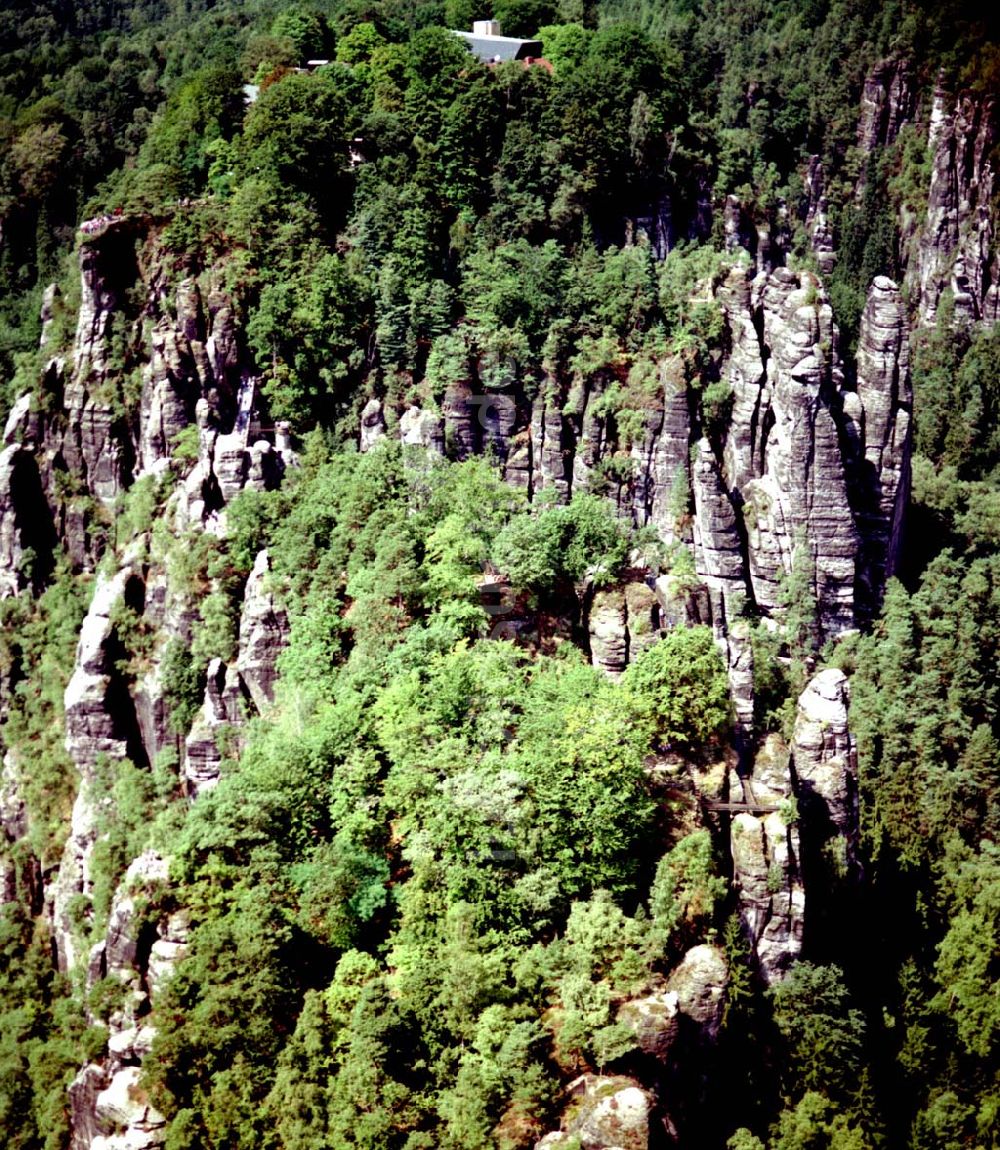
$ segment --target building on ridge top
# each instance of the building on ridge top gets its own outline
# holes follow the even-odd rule
[[[539,65],[551,69],[549,63],[542,58],[542,41],[504,36],[500,34],[500,23],[495,20],[480,20],[473,23],[472,32],[454,30],[454,34],[462,38],[466,43],[472,53],[481,61],[489,65],[515,60],[523,63],[525,67]]]

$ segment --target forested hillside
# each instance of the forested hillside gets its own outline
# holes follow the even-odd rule
[[[500,0],[491,12],[463,0],[140,0],[130,5],[0,0],[0,1090],[0,1135],[13,1150],[986,1150],[1000,1146],[1000,194],[1000,15],[957,0]],[[544,58],[493,60],[454,34],[492,17],[506,37],[542,42]]]

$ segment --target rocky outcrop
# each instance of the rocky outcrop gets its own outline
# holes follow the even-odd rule
[[[827,276],[833,271],[837,257],[835,248],[833,228],[828,215],[828,202],[825,193],[825,173],[819,156],[813,155],[809,159],[804,178],[804,187],[808,203],[805,220],[805,226],[820,275]]]
[[[712,618],[720,634],[724,632],[727,621],[737,618],[742,612],[747,599],[746,568],[735,506],[726,489],[710,443],[704,437],[698,444],[692,466],[692,485],[694,497],[694,549],[697,574],[708,590]]]
[[[32,582],[39,587],[52,569],[52,555],[57,542],[49,517],[34,454],[18,444],[12,444],[0,451],[0,599],[15,596]]]
[[[101,979],[116,982],[121,989],[107,1017],[108,1038],[106,1052],[100,1060],[84,1066],[69,1089],[72,1127],[71,1150],[153,1150],[166,1140],[166,1119],[152,1106],[141,1082],[141,1060],[150,1051],[155,1032],[148,1020],[153,1003],[186,949],[189,926],[184,913],[149,913],[168,887],[169,861],[150,849],[133,861],[114,894],[104,939],[93,948],[88,965],[88,989]]]
[[[750,426],[749,444],[738,454],[740,474],[745,474],[747,457],[754,477],[742,486],[743,518],[746,527],[749,575],[756,604],[765,615],[781,614],[781,585],[790,576],[797,546],[818,605],[823,634],[834,635],[854,625],[855,572],[858,542],[839,439],[841,378],[836,359],[836,336],[830,305],[815,279],[779,268],[755,288],[760,309],[763,342],[768,350],[766,384],[759,389]]]
[[[569,443],[555,383],[548,379],[532,405],[530,433],[533,485],[533,491],[550,490],[555,492],[560,501],[568,501],[571,482],[571,475],[567,465],[568,447]]]
[[[266,550],[258,554],[245,588],[239,635],[239,651],[236,668],[254,704],[259,711],[266,711],[274,699],[274,685],[278,677],[277,660],[288,640],[289,626],[287,614],[276,598],[269,584],[270,565]]]
[[[628,1000],[619,1007],[616,1020],[633,1031],[637,1047],[644,1053],[665,1063],[672,1050],[679,1032],[678,992],[662,986],[640,997]]]
[[[645,416],[642,440],[632,444],[633,480],[632,510],[637,525],[652,525],[663,542],[671,543],[680,537],[680,520],[685,515],[690,488],[690,420],[688,395],[681,362],[675,358],[668,358],[660,366],[660,395]]]
[[[140,1083],[141,1072],[139,1068],[129,1066],[115,1073],[107,1087],[95,1099],[95,1110],[98,1127],[104,1134],[90,1142],[90,1150],[155,1150],[166,1141],[166,1118],[151,1105],[146,1090]]]
[[[43,294],[42,303],[40,311],[41,329],[39,341],[39,348],[44,349],[50,342],[52,326],[55,318],[56,309],[61,296],[58,284],[53,282],[48,285]]]
[[[689,575],[668,572],[658,576],[655,581],[655,592],[659,608],[659,616],[664,631],[678,627],[707,625],[711,624],[711,610],[707,588],[693,573]]]
[[[109,505],[125,486],[134,458],[124,419],[116,408],[113,394],[114,374],[122,368],[111,359],[110,346],[113,320],[118,312],[125,323],[130,321],[119,310],[127,285],[138,276],[131,235],[123,225],[111,224],[101,237],[80,245],[81,294],[72,360],[72,370],[61,398],[66,415],[66,429],[56,450],[70,472],[79,477],[95,498]]]
[[[444,454],[445,438],[440,418],[431,411],[412,405],[400,416],[399,427],[400,440],[404,447],[420,447],[437,454]]]
[[[730,796],[747,807],[734,814],[730,830],[730,847],[740,916],[764,983],[771,984],[780,979],[801,952],[808,911],[807,883],[818,882],[817,897],[829,899],[831,884],[858,877],[857,845],[859,829],[856,744],[848,726],[849,686],[845,673],[832,667],[815,675],[799,697],[791,748],[776,735],[771,735],[757,754],[750,776],[730,775]]]
[[[625,1077],[609,1077],[587,1074],[577,1079],[566,1088],[572,1100],[566,1111],[560,1131],[548,1134],[536,1144],[536,1150],[556,1150],[560,1147],[577,1145],[584,1150],[648,1150],[653,1099],[635,1080]]]
[[[99,576],[87,614],[81,627],[73,673],[64,692],[65,747],[79,774],[80,783],[73,809],[71,829],[51,892],[51,919],[61,969],[71,968],[77,961],[72,905],[77,895],[90,893],[89,857],[96,837],[96,811],[92,794],[99,758],[117,762],[128,756],[139,765],[145,764],[133,703],[116,664],[123,653],[113,620],[119,605],[133,597],[142,580],[128,563],[111,576]]]
[[[382,402],[376,398],[371,398],[362,411],[360,419],[360,440],[359,447],[361,452],[367,452],[386,434],[386,428]]]
[[[675,997],[678,1013],[696,1025],[705,1039],[712,1041],[718,1036],[725,1004],[725,993],[729,978],[725,956],[719,947],[708,944],[701,944],[688,949],[680,963],[671,973],[667,982],[666,993]]]
[[[664,1064],[668,1062],[681,1035],[682,1026],[690,1024],[699,1041],[713,1042],[718,1035],[725,1003],[725,991],[728,984],[728,969],[723,952],[718,946],[701,944],[688,950],[665,982],[642,996],[627,1000],[618,1008],[617,1021],[629,1027],[633,1032],[639,1049]],[[686,1048],[681,1057],[689,1052]]]
[[[27,807],[21,792],[20,774],[17,754],[12,750],[8,750],[4,755],[0,778],[0,844],[16,842],[27,835],[29,824]]]
[[[888,58],[877,62],[866,77],[862,95],[857,138],[859,151],[866,158],[878,148],[888,146],[894,142],[904,124],[912,120],[916,110],[916,89],[910,63],[906,58]]]
[[[613,678],[617,678],[628,664],[660,637],[659,605],[655,591],[642,582],[633,581],[620,586],[605,588],[594,592],[588,611],[588,628],[592,664]]]
[[[850,692],[848,680],[842,671],[831,667],[814,676],[799,698],[792,741],[791,767],[795,782],[795,792],[807,833],[815,840],[835,846],[843,876],[856,870],[859,821],[856,742],[849,728],[848,719]]]
[[[219,777],[225,740],[245,725],[249,711],[255,710],[241,675],[235,667],[227,667],[221,659],[215,658],[209,664],[203,705],[185,741],[184,775],[191,793],[195,795],[214,786]],[[231,748],[236,751],[238,743]]]
[[[125,599],[126,592],[135,575],[131,567],[125,565],[110,577],[98,576],[89,610],[80,631],[73,674],[65,690],[64,702],[67,751],[83,777],[90,778],[100,755],[119,760],[126,755],[128,733],[124,725],[124,716],[116,712],[114,691],[118,683],[116,661],[120,653],[113,618],[116,607]]]
[[[788,752],[773,735],[757,755],[752,775],[744,779],[731,774],[730,794],[750,807],[733,815],[730,831],[730,849],[740,918],[746,935],[752,947],[762,979],[769,985],[779,979],[801,952],[805,910],[805,893],[801,875],[799,830],[792,818],[793,787]]]
[[[197,400],[213,386],[214,381],[202,334],[204,321],[200,295],[195,281],[185,280],[178,287],[176,295],[176,321],[164,315],[151,334],[149,362],[144,369],[140,413],[139,467],[148,472],[159,460],[168,458],[179,434],[194,422]]]
[[[818,600],[817,642],[855,627],[892,568],[908,477],[908,382],[896,293],[879,280],[866,319],[865,352],[858,389],[846,391],[831,305],[817,276],[784,268],[756,274],[744,259],[737,259],[712,293],[726,324],[721,350],[706,369],[732,396],[720,404],[729,422],[707,418],[682,358],[666,357],[657,365],[659,383],[625,441],[613,405],[605,401],[614,377],[605,369],[563,381],[548,373],[530,403],[515,384],[479,395],[468,381],[447,388],[440,417],[414,406],[399,417],[402,442],[463,458],[489,447],[506,468],[507,480],[533,497],[545,489],[564,501],[581,491],[598,490],[638,526],[652,525],[663,543],[689,545],[708,610],[689,602],[666,622],[709,620],[724,647],[742,724],[747,727],[752,701],[749,644],[732,635],[733,625],[748,606],[777,621],[786,609],[785,587],[797,567],[802,591]],[[626,665],[633,645],[626,634],[628,607],[606,593],[595,600],[590,627],[593,660],[615,675]],[[822,211],[822,171],[817,162],[810,166],[812,208]],[[369,402],[363,422],[377,427],[384,416],[378,401]],[[863,556],[859,517],[872,543]]]
[[[994,322],[1000,317],[1000,269],[994,249],[994,225],[990,208],[996,178],[992,156],[997,139],[996,105],[993,98],[963,95],[955,99],[939,84],[933,96],[928,143],[933,157],[925,221],[909,263],[907,278],[911,295],[918,299],[918,321],[926,327],[934,324],[943,291],[952,289],[955,319]]]
[[[82,1068],[68,1088],[71,1130],[70,1150],[90,1150],[95,1140],[101,1136],[101,1128],[97,1114],[97,1099],[106,1085],[106,1077],[102,1068],[94,1064],[88,1064]]]
[[[886,580],[895,573],[901,552],[903,526],[910,485],[912,388],[909,369],[908,325],[901,293],[891,280],[878,276],[872,285],[861,320],[857,361],[857,396],[845,395],[844,410],[853,418],[858,454],[854,496],[862,544],[858,593],[860,613],[870,619],[877,612]]]
[[[588,624],[592,663],[614,679],[623,672],[629,661],[629,649],[627,623],[627,611],[624,592],[620,587],[596,591],[591,604]]]

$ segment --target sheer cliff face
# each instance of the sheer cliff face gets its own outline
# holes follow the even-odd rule
[[[173,576],[169,552],[202,533],[224,534],[226,503],[242,490],[274,487],[295,460],[285,441],[255,442],[248,418],[253,406],[253,389],[230,304],[211,274],[169,285],[153,238],[137,237],[118,224],[80,249],[81,299],[71,358],[51,357],[42,381],[44,404],[26,395],[11,411],[0,461],[0,595],[15,595],[52,572],[43,559],[62,546],[72,566],[86,573],[103,559],[77,643],[74,669],[64,694],[65,747],[79,780],[61,863],[47,876],[41,903],[52,928],[58,965],[66,971],[84,964],[79,906],[92,893],[91,856],[101,827],[101,763],[128,760],[141,767],[152,765],[164,751],[177,754],[182,775],[192,796],[218,780],[223,745],[239,748],[238,728],[272,702],[277,658],[287,638],[287,617],[269,587],[267,553],[261,553],[246,586],[233,665],[212,661],[201,714],[186,738],[172,729],[164,696],[164,656],[171,641],[189,647],[198,617],[199,590]],[[141,480],[166,492],[167,547],[153,543],[148,530],[114,549],[107,541],[122,532],[112,522],[121,494]],[[22,838],[28,830],[18,796],[19,763],[9,755],[5,779],[5,838]],[[154,640],[139,670],[127,666],[129,619],[138,620]],[[179,436],[190,430],[184,463],[174,455]],[[141,390],[126,403],[126,367]]]
[[[944,291],[952,292],[955,319],[993,324],[1000,316],[1000,271],[995,250],[995,226],[991,206],[996,177],[993,155],[998,136],[996,100],[991,96],[954,95],[939,84],[933,95],[927,124],[927,141],[932,160],[926,214],[903,253],[907,261],[906,281],[910,297],[917,302],[917,319],[922,326],[933,326]]]
[[[859,203],[863,199],[867,175],[867,158],[878,148],[892,145],[904,125],[913,120],[917,109],[917,89],[909,62],[905,59],[889,58],[876,63],[865,79],[861,102],[857,139],[859,151],[865,159],[865,166],[856,190],[856,198]]]
[[[858,606],[863,617],[871,617],[879,606],[886,579],[894,575],[901,547],[904,514],[909,495],[912,428],[912,386],[910,378],[906,314],[900,292],[892,281],[878,276],[871,287],[862,319],[857,359],[857,396],[845,397],[844,409],[852,419],[851,433],[856,436],[855,498],[862,545],[860,558]]]

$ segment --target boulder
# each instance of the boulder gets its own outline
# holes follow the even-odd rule
[[[567,1089],[575,1098],[564,1124],[565,1131],[578,1137],[583,1150],[648,1150],[650,1129],[650,1117],[653,1106],[652,1097],[634,1080],[629,1078],[585,1075]]]
[[[645,1053],[665,1062],[670,1052],[678,1033],[678,992],[661,987],[642,997],[628,1000],[619,1007],[617,1021],[626,1025],[633,1031],[639,1048]]]
[[[721,948],[708,944],[700,944],[688,950],[680,963],[669,975],[665,994],[672,997],[676,1005],[676,1011],[687,1017],[698,1026],[707,1038],[713,1039],[717,1036],[721,1023],[728,977],[728,967]]]

